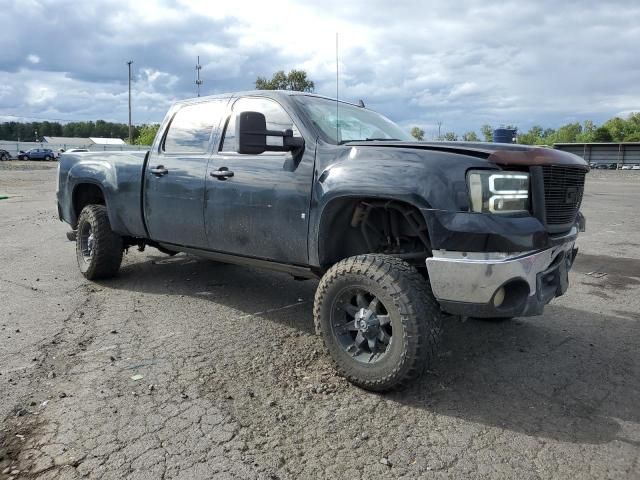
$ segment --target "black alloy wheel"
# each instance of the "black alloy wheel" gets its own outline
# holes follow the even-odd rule
[[[442,315],[440,308],[431,291],[429,283],[415,268],[401,259],[389,255],[367,254],[344,259],[331,267],[322,278],[316,292],[314,304],[314,319],[317,330],[321,335],[338,372],[355,385],[374,391],[384,391],[401,388],[421,375],[431,364],[434,359],[441,328]]]
[[[386,353],[392,340],[393,330],[390,317],[382,301],[365,287],[348,287],[337,297],[334,303],[331,315],[331,325],[332,333],[341,347],[358,362],[369,364],[380,361]]]

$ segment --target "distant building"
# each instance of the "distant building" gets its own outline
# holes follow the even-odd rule
[[[90,138],[72,137],[58,137],[44,136],[42,139],[42,143],[46,143],[51,144],[58,146],[62,145],[65,146],[60,148],[70,149],[68,148],[87,148],[93,144]]]
[[[113,138],[93,137],[89,137],[89,141],[90,140],[96,145],[124,145],[126,144],[122,139],[118,138]]]
[[[43,143],[46,143],[58,146],[63,146],[61,148],[69,149],[70,148],[85,148],[89,149],[93,146],[116,146],[125,145],[125,142],[119,138],[111,138],[91,137],[87,138],[79,137],[61,137],[43,136]]]

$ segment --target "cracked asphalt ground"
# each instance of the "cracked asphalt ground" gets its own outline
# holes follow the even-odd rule
[[[0,164],[0,194],[11,198],[0,201],[0,443],[0,478],[91,479],[139,478],[158,479],[434,478],[603,479],[640,478],[640,201],[640,175],[635,172],[590,172],[584,203],[588,232],[579,238],[581,254],[572,273],[569,293],[549,305],[544,316],[504,322],[448,319],[439,361],[424,378],[403,392],[380,395],[360,390],[334,375],[320,339],[313,334],[312,303],[316,281],[296,281],[287,275],[211,262],[184,255],[168,257],[151,248],[142,253],[130,249],[118,279],[96,283],[85,281],[77,269],[73,244],[65,239],[66,226],[57,220],[54,202],[55,164],[14,162]]]

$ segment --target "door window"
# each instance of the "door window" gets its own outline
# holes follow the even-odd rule
[[[264,98],[241,98],[235,102],[232,112],[228,120],[223,140],[220,149],[222,153],[237,152],[237,143],[235,134],[236,128],[236,116],[240,113],[246,111],[252,111],[261,113],[265,115],[267,129],[280,131],[288,129],[293,130],[294,137],[300,137],[302,136],[290,117],[278,103],[272,100]],[[267,136],[267,145],[282,146],[282,137]],[[265,154],[271,154],[282,155],[284,152],[265,152]]]
[[[209,143],[213,128],[217,123],[221,115],[221,102],[207,102],[182,107],[175,115],[172,120],[164,142],[163,149],[165,153],[206,153],[208,150]]]

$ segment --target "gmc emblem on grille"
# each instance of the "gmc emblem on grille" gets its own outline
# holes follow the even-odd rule
[[[565,200],[565,204],[575,204],[577,200],[577,197],[578,191],[576,187],[568,187],[566,191]]]

